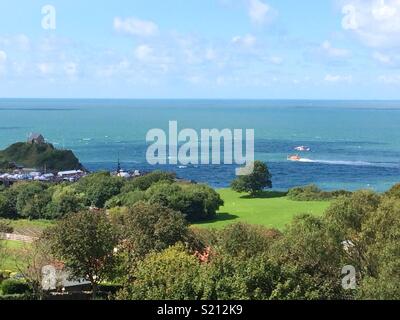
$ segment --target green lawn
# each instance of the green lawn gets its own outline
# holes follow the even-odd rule
[[[257,224],[272,228],[276,228],[281,230],[292,220],[295,215],[306,213],[317,215],[322,215],[325,210],[330,204],[326,201],[317,201],[301,202],[289,200],[283,193],[275,192],[264,192],[259,198],[251,198],[243,194],[236,193],[230,189],[220,189],[218,191],[226,204],[221,207],[217,218],[213,221],[205,223],[199,223],[195,225],[199,226],[213,228],[222,228],[229,224],[239,222],[244,222],[252,224]]]
[[[34,237],[40,236],[43,230],[54,225],[55,223],[54,221],[44,220],[30,220],[21,219],[17,220],[7,220],[14,229],[14,233]]]
[[[3,259],[0,262],[0,269],[3,270],[17,271],[18,270],[17,265],[18,253],[28,247],[29,247],[30,244],[18,241],[2,240],[1,240],[3,247],[4,245],[5,251],[3,255]]]

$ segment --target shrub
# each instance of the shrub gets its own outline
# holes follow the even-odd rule
[[[11,295],[22,294],[26,293],[30,291],[30,289],[29,285],[25,282],[20,280],[11,279],[7,279],[2,282],[1,287],[2,293],[5,295]]]
[[[223,203],[223,201],[215,190],[205,185],[190,184],[188,185],[181,185],[176,183],[172,184],[160,182],[148,189],[145,196],[149,203],[161,205],[180,212],[185,215],[186,219],[191,222],[202,220],[211,219],[216,215],[216,212]]]
[[[176,177],[175,173],[164,172],[160,171],[155,171],[153,172],[145,175],[134,179],[127,182],[122,189],[122,193],[125,193],[137,190],[145,191],[148,189],[153,185],[161,181],[169,183],[173,183],[176,178]]]
[[[315,185],[311,184],[306,186],[296,187],[289,190],[287,195],[290,200],[299,201],[319,201],[335,199],[341,196],[349,196],[353,193],[343,190],[338,190],[329,192],[327,191],[323,191]]]
[[[13,228],[8,221],[0,219],[0,233],[13,233],[14,229]]]

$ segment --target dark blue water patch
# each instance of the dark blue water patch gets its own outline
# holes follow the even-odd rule
[[[74,108],[19,108],[21,107],[15,108],[12,107],[8,108],[0,107],[0,111],[24,111],[33,112],[40,111],[38,112],[57,111],[76,111],[80,109]]]
[[[11,126],[0,126],[0,130],[7,130],[5,131],[10,130],[16,130],[23,129],[23,127]]]
[[[273,186],[275,190],[286,190],[293,187],[314,184],[321,186],[326,190],[342,189],[344,185],[361,185],[365,188],[375,189],[377,191],[386,191],[381,188],[381,182],[386,181],[389,185],[397,183],[400,179],[400,168],[391,168],[371,166],[341,165],[332,165],[313,163],[272,162],[268,164],[272,176]],[[129,162],[121,164],[125,170],[140,170],[144,172],[150,172],[154,170],[161,170],[175,172],[181,178],[190,180],[194,180],[200,183],[205,183],[216,188],[224,188],[229,186],[232,180],[236,178],[235,173],[236,165],[206,165],[181,167],[174,165],[164,165],[152,166],[145,163],[138,163],[134,164]],[[91,171],[103,170],[116,170],[116,162],[91,162],[83,164]],[[349,190],[356,190],[356,187],[350,187]]]

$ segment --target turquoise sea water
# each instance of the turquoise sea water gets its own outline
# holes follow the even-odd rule
[[[190,128],[198,130],[205,128],[255,129],[255,144],[256,158],[267,162],[271,170],[275,189],[285,189],[293,186],[315,183],[325,189],[345,188],[350,189],[371,188],[381,192],[400,180],[400,101],[381,102],[377,101],[278,101],[148,100],[35,100],[1,99],[0,104],[0,149],[12,143],[25,140],[29,132],[40,132],[57,147],[72,149],[89,170],[114,169],[119,155],[125,169],[155,170],[144,160],[147,146],[145,139],[147,131],[153,128],[167,129],[169,120],[178,120],[179,129]],[[163,169],[176,171],[180,177],[193,179],[217,187],[226,187],[234,177],[235,166],[222,165],[218,166],[190,166],[183,168],[166,165]],[[287,155],[295,153],[293,147],[305,144],[313,149],[301,155],[308,160],[299,163],[287,162]]]

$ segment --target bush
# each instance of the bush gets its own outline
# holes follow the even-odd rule
[[[154,185],[147,190],[145,197],[149,203],[161,205],[180,212],[185,215],[186,219],[191,222],[209,219],[212,219],[221,205],[223,205],[223,201],[215,190],[205,185],[192,184],[186,185],[182,185],[175,183],[172,184],[161,182]]]
[[[139,190],[134,190],[136,191],[132,191],[125,193],[123,193],[123,192],[107,201],[105,205],[106,208],[109,209],[117,207],[128,207],[132,206],[136,203],[144,199],[144,192]]]
[[[0,301],[13,301],[20,300],[18,301],[25,300],[35,300],[35,298],[33,295],[29,294],[13,294],[11,295],[0,295]]]
[[[153,185],[161,181],[171,183],[176,179],[176,177],[175,173],[164,172],[160,171],[155,171],[153,172],[145,175],[134,179],[127,182],[122,189],[122,193],[125,193],[137,190],[145,191],[151,187]]]
[[[315,185],[309,185],[307,186],[296,187],[289,190],[287,196],[290,200],[299,201],[321,201],[335,199],[341,196],[350,196],[352,193],[348,191],[342,190],[330,191],[332,192],[323,191]]]
[[[95,206],[99,208],[103,208],[106,202],[113,197],[119,194],[124,183],[123,178],[112,176],[107,172],[99,172],[87,176],[81,179],[76,185],[76,189],[77,193],[83,193],[86,199],[85,204],[89,206],[91,205]]]
[[[5,295],[9,295],[24,294],[30,291],[30,287],[29,286],[26,282],[18,280],[11,279],[7,279],[2,282],[1,287],[2,293]]]
[[[12,271],[8,270],[0,270],[0,283],[1,283],[5,280],[10,278],[11,276]]]
[[[392,188],[386,192],[385,193],[384,195],[388,197],[397,198],[395,199],[400,199],[400,183],[395,185]]]
[[[0,219],[0,233],[13,233],[14,229],[13,228],[8,221]]]

